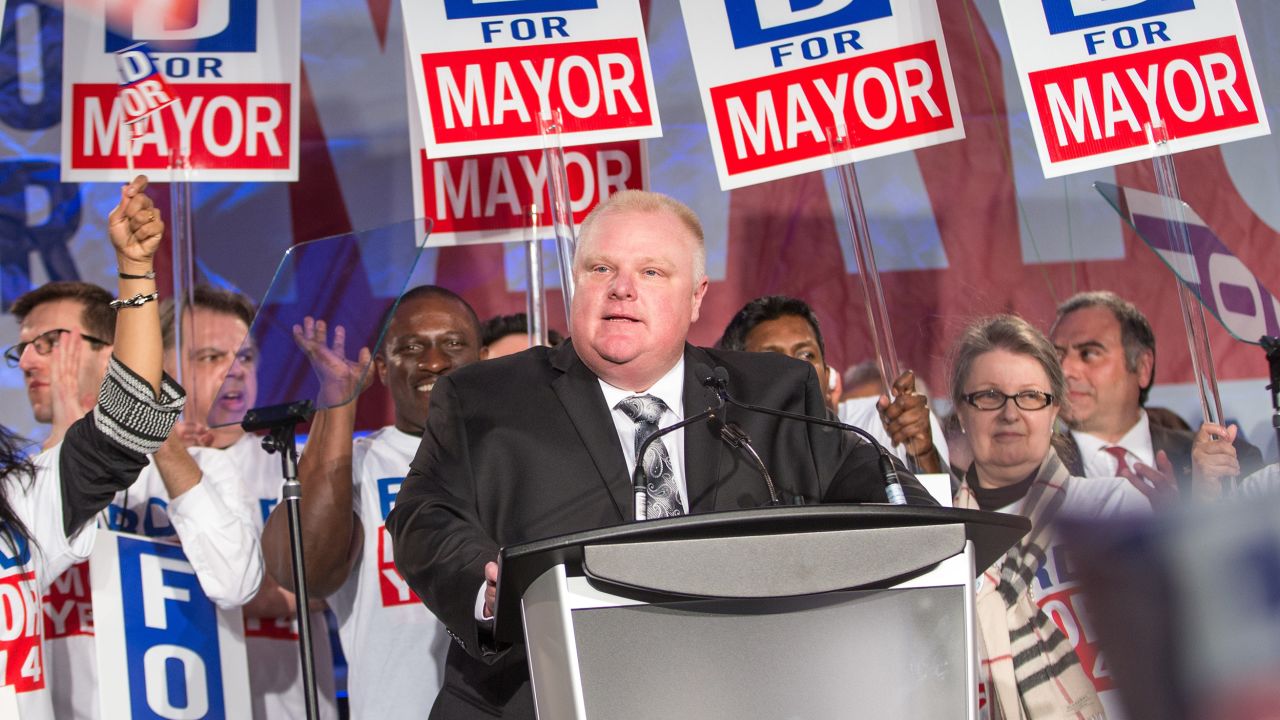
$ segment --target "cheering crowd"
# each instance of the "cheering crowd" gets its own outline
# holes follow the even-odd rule
[[[647,518],[763,506],[769,498],[754,468],[722,460],[732,452],[704,427],[668,435],[637,459],[637,447],[649,433],[699,412],[709,402],[694,367],[724,368],[735,396],[760,406],[840,419],[868,431],[896,455],[907,501],[1023,514],[1032,530],[985,574],[975,601],[990,717],[1120,717],[1123,711],[1096,686],[1030,583],[1058,542],[1053,521],[1064,514],[1106,518],[1212,500],[1262,468],[1262,454],[1231,425],[1190,426],[1168,411],[1145,407],[1155,375],[1156,339],[1143,313],[1113,292],[1084,292],[1063,302],[1051,327],[1038,328],[1013,314],[974,319],[951,351],[949,414],[939,418],[911,372],[884,381],[872,363],[844,375],[826,363],[823,329],[804,299],[776,296],[753,299],[731,318],[715,348],[695,348],[685,341],[708,287],[701,225],[691,210],[665,195],[624,190],[599,206],[583,224],[575,257],[571,331],[551,347],[528,348],[522,317],[481,320],[464,298],[439,286],[420,286],[403,294],[379,348],[347,349],[323,318],[300,319],[293,336],[321,381],[322,400],[299,464],[303,537],[315,628],[333,622],[345,661],[346,712],[359,718],[435,717],[533,717],[524,650],[496,646],[491,633],[499,547],[633,520],[630,469],[640,462],[647,472]],[[233,292],[200,285],[180,314],[157,298],[151,261],[164,228],[139,179],[125,188],[108,224],[120,275],[118,296],[83,282],[52,282],[18,299],[11,308],[22,332],[5,359],[23,373],[33,414],[50,436],[32,457],[5,431],[0,506],[5,557],[0,582],[14,575],[40,594],[89,553],[96,527],[179,542],[206,595],[222,608],[243,608],[254,718],[303,717],[288,529],[280,505],[280,462],[239,426],[210,428],[205,420],[215,409],[238,414],[255,406],[258,356],[242,347],[255,311],[252,301]],[[740,422],[788,496],[815,502],[887,502],[874,447],[852,436],[764,417],[742,416]],[[46,659],[44,682],[16,687],[23,718],[99,718],[93,633],[60,633],[48,622],[34,640]],[[370,362],[394,405],[394,423],[353,441],[363,366]],[[316,643],[322,717],[339,716],[333,657],[326,642]],[[178,423],[184,394],[161,370],[174,371],[180,352],[193,400]],[[916,478],[926,474],[950,476],[932,496]]]

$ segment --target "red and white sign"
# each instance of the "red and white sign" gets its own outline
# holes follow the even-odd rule
[[[407,49],[416,105],[429,157],[442,158],[543,148],[542,126],[560,114],[562,143],[566,146],[648,138],[662,135],[641,14],[637,0],[447,0],[403,4]]]
[[[34,571],[18,574],[13,574],[0,578],[0,686],[9,686],[19,693],[31,692],[45,687],[40,593]]]
[[[1180,152],[1268,134],[1269,127],[1255,72],[1234,0],[1048,0],[1040,2],[1000,1],[1044,173],[1051,177],[1153,158],[1152,127],[1167,126],[1168,152]]]
[[[300,0],[201,0],[175,5],[173,12],[157,13],[153,3],[139,3],[126,10],[124,21],[107,30],[106,16],[111,0],[92,0],[67,9],[63,65],[62,179],[66,181],[125,181],[139,171],[158,181],[297,181],[299,122]],[[124,70],[137,74],[146,87],[119,85],[115,54],[133,59]],[[135,138],[129,122],[143,115],[143,132]],[[171,170],[187,158],[191,172]]]
[[[680,0],[721,185],[726,190],[960,139],[965,135],[936,3],[902,0],[827,0],[796,10],[792,3],[776,0]]]

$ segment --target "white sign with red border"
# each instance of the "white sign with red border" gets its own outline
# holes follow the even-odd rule
[[[295,181],[298,171],[300,40],[300,0],[188,0],[184,2],[118,4],[118,0],[87,0],[66,8],[63,62],[62,175],[63,181],[127,181],[136,172],[145,172],[155,181]],[[149,109],[125,104],[158,99],[153,92],[121,97],[116,52],[144,42],[149,65],[174,97],[174,102],[149,114],[144,133],[131,140],[130,116]],[[187,157],[192,172],[170,170]],[[118,22],[106,23],[109,9]]]
[[[1235,0],[1000,0],[1044,175],[1054,177],[1153,157],[1152,139],[1169,138],[1167,152],[1180,152],[1268,134],[1269,125]],[[1148,126],[1164,124],[1165,132],[1148,133]]]
[[[956,92],[935,0],[821,0],[796,10],[790,0],[680,0],[722,189],[730,189],[942,143],[965,137]],[[849,144],[837,141],[844,132]]]
[[[565,146],[642,139],[662,135],[639,0],[434,0],[402,3],[413,84],[428,156],[438,158],[540,149],[544,146],[543,127],[560,113],[562,142]]]

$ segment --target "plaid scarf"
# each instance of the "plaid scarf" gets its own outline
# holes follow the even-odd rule
[[[1048,615],[1042,612],[1032,597],[1031,581],[1043,563],[1052,537],[1051,526],[1065,499],[1067,484],[1074,480],[1051,447],[1024,499],[1020,513],[1031,520],[1032,526],[1027,535],[1002,558],[985,571],[976,598],[980,658],[990,673],[991,683],[987,693],[992,720],[1105,720],[1105,711],[1068,638]],[[967,478],[961,481],[955,500],[956,508],[980,509]]]

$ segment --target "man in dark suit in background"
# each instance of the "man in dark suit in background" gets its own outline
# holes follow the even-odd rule
[[[1127,477],[1157,505],[1191,494],[1219,495],[1223,478],[1248,475],[1262,466],[1260,451],[1237,436],[1238,427],[1204,423],[1196,433],[1162,426],[1150,421],[1144,407],[1154,380],[1155,338],[1148,320],[1134,305],[1109,291],[1079,293],[1060,305],[1050,336],[1059,353],[1068,383],[1068,396],[1063,415],[1071,427],[1069,441],[1076,448],[1075,458],[1065,458],[1073,475]]]
[[[399,571],[456,639],[447,661],[445,685],[432,711],[432,718],[534,717],[524,648],[494,653],[482,641],[491,622],[499,548],[546,537],[633,521],[631,473],[638,439],[708,407],[714,400],[692,371],[697,363],[727,368],[731,393],[749,402],[820,417],[826,405],[812,366],[782,355],[703,350],[685,343],[708,286],[701,226],[690,209],[664,195],[625,190],[598,207],[582,225],[574,266],[571,339],[554,349],[539,348],[463,368],[437,382],[422,443],[388,521]],[[886,501],[875,449],[834,430],[731,409],[725,416],[745,428],[787,496],[801,495],[812,501]],[[664,437],[646,451],[644,461],[650,480],[647,518],[762,506],[768,502],[766,485],[752,463],[720,441],[718,429],[704,422]],[[933,504],[918,481],[906,474],[903,486],[913,503]]]

